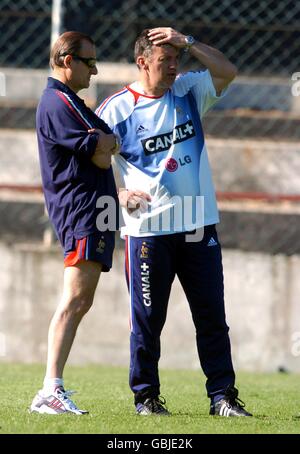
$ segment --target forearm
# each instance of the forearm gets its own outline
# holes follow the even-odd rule
[[[190,50],[190,54],[195,58],[210,71],[212,77],[218,78],[225,79],[229,81],[233,79],[236,75],[237,71],[236,67],[231,63],[223,53],[216,49],[200,42],[197,42],[191,46]]]
[[[91,134],[97,133],[98,141],[96,145],[94,153],[91,160],[94,164],[100,168],[104,169],[108,169],[111,164],[111,159],[112,155],[116,153],[119,149],[119,142],[117,138],[114,134],[107,134],[97,129],[92,129],[88,131]]]
[[[223,53],[216,49],[203,43],[196,41],[189,49],[190,54],[198,60],[203,65],[208,68],[212,76],[218,79],[232,80],[235,76],[237,72],[236,67],[227,59]],[[183,49],[187,46],[186,35],[183,34],[169,27],[158,27],[149,31],[149,38],[155,45],[170,44],[179,49]]]
[[[106,152],[100,151],[96,149],[96,150],[91,159],[92,162],[98,167],[102,169],[109,169],[111,165],[111,163],[112,153],[109,151]]]
[[[236,67],[227,59],[223,53],[216,49],[200,42],[195,42],[189,49],[190,54],[195,58],[210,71],[217,94],[219,95],[226,86],[233,80],[237,73]],[[149,39],[156,45],[169,44],[179,49],[184,49],[187,45],[186,36],[183,34],[169,27],[158,27],[149,31]]]

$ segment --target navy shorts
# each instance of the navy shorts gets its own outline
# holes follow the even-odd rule
[[[97,262],[102,264],[102,272],[108,272],[112,266],[112,260],[115,243],[115,234],[111,231],[107,231],[105,232],[96,232],[89,235],[78,240],[74,238],[73,242],[73,246],[70,251],[65,251],[64,260],[65,267],[73,266],[82,260],[88,260]]]

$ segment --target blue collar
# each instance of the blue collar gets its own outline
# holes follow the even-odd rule
[[[61,91],[70,95],[77,98],[79,102],[84,102],[81,98],[77,96],[77,94],[66,85],[57,79],[56,79],[52,77],[48,77],[48,79],[47,88],[60,90]]]

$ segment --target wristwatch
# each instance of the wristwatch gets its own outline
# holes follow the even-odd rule
[[[185,40],[186,46],[185,44],[184,51],[187,52],[188,52],[190,48],[195,42],[195,40],[193,36],[189,35],[187,35],[186,37],[185,35]]]

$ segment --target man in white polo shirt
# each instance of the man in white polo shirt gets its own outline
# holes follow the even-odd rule
[[[243,407],[234,386],[235,376],[232,364],[228,328],[225,318],[222,259],[220,246],[215,226],[219,219],[215,196],[201,122],[202,117],[223,95],[224,90],[236,75],[236,69],[221,52],[168,27],[144,30],[137,39],[135,47],[135,60],[139,70],[139,80],[121,90],[104,101],[96,112],[112,129],[121,141],[121,151],[115,161],[125,189],[119,192],[125,224],[121,233],[126,239],[126,275],[130,294],[131,338],[130,386],[134,394],[136,412],[141,415],[169,415],[164,399],[160,398],[158,363],[160,356],[160,335],[165,322],[170,291],[175,275],[179,278],[189,303],[196,332],[196,340],[200,363],[207,378],[207,393],[211,400],[210,414],[224,416],[252,416]],[[177,75],[180,50],[186,50],[207,69]]]

